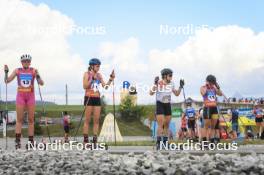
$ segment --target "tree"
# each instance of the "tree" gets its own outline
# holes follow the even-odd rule
[[[129,121],[140,120],[141,117],[145,115],[146,115],[146,111],[145,107],[141,106],[134,105],[131,96],[128,95],[123,99],[121,104],[120,105],[119,111],[121,116],[121,120],[122,119],[126,121]]]

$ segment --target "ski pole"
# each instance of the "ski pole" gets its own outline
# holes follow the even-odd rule
[[[39,82],[37,83],[38,85],[38,89],[40,97],[40,98],[42,105],[42,115],[44,116],[45,115],[45,111],[44,102],[42,96],[41,90],[40,87]],[[46,116],[46,121],[45,122],[46,128],[50,143],[51,143],[51,139],[49,130],[48,125],[47,117]]]
[[[157,118],[156,114],[157,116],[156,110],[157,112],[157,104],[153,104],[155,105],[154,110],[154,121],[153,126],[154,124],[153,129],[153,137],[152,135],[153,139],[153,142],[155,142],[156,132],[156,124]],[[154,82],[154,83],[157,87],[156,91],[155,94],[156,92],[155,99],[155,103],[157,103],[157,94],[158,86],[159,76],[156,76]]]
[[[113,105],[114,120],[114,133],[115,145],[116,147],[116,116],[115,101],[115,89],[114,88],[115,88],[114,84],[115,86],[114,81],[113,79]]]
[[[76,132],[75,130],[74,141],[76,141],[76,135],[77,135],[82,122],[86,109],[87,106],[89,102],[90,98],[89,95],[88,97],[85,104],[84,108],[82,112],[81,118],[78,125]]]
[[[8,143],[7,136],[7,132],[8,118],[8,114],[7,99],[7,91],[8,93],[7,88],[8,88],[7,84],[8,74],[9,70],[7,66],[5,66],[5,80],[6,90],[5,94],[6,92],[5,96],[6,94],[5,105],[5,120],[4,118],[5,122],[5,133],[6,143],[6,147],[5,147],[7,151],[7,141]]]

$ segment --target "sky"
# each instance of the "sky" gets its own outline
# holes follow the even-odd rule
[[[231,96],[237,92],[245,97],[250,96],[256,97],[263,96],[264,54],[264,46],[263,1],[243,1],[233,0],[213,1],[205,0],[201,2],[192,0],[182,1],[164,1],[158,0],[138,1],[104,0],[92,1],[80,0],[76,1],[48,0],[0,0],[0,11],[1,15],[0,24],[0,65],[8,64],[11,70],[20,66],[19,57],[26,53],[33,55],[32,66],[38,69],[45,82],[45,86],[41,88],[44,100],[65,104],[65,83],[69,88],[69,104],[81,104],[84,93],[82,82],[83,73],[87,70],[89,58],[98,57],[102,62],[101,72],[107,80],[111,71],[115,68],[116,76],[115,84],[117,88],[126,80],[133,84],[138,86],[138,103],[143,104],[154,103],[155,97],[149,96],[145,89],[153,83],[154,77],[160,74],[160,69],[168,67],[174,70],[174,81],[177,86],[180,78],[184,78],[186,83],[185,90],[186,95],[200,101],[199,87],[203,85],[206,75],[214,74],[226,96]],[[8,85],[8,100],[14,100],[16,96],[16,81]],[[0,72],[1,82],[1,98],[4,99],[5,86],[3,80],[4,76]],[[106,96],[107,102],[111,104],[112,92],[103,91],[102,94]],[[173,102],[183,101],[183,95],[173,98]],[[115,91],[118,104],[119,96],[119,87]]]

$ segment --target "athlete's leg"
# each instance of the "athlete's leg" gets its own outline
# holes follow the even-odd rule
[[[163,131],[164,119],[164,115],[158,115],[156,116],[157,120],[158,128],[157,133],[158,131],[157,135],[159,136],[162,136],[163,135]]]
[[[83,128],[83,134],[85,138],[86,136],[88,140],[89,123],[90,125],[91,116],[93,108],[93,106],[86,106],[85,114],[85,118]]]
[[[93,133],[96,137],[98,134],[99,126],[99,122],[101,111],[101,106],[95,106],[94,108],[93,123]]]
[[[34,117],[35,109],[35,105],[28,105],[27,110],[28,108],[28,136],[32,136],[33,138],[34,134]]]
[[[169,135],[169,126],[171,119],[171,115],[167,115],[166,117],[165,115],[164,128],[164,136],[168,137]]]
[[[23,121],[24,111],[25,107],[22,105],[16,105],[16,111],[17,115],[16,124],[16,132],[17,134],[21,134],[21,132]]]

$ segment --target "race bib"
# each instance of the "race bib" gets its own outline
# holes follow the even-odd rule
[[[21,74],[20,77],[20,85],[25,88],[26,88],[30,87],[32,82],[33,78],[32,74]]]
[[[171,96],[170,95],[166,95],[168,96],[164,96],[162,99],[162,100],[163,103],[167,103],[171,102]]]
[[[194,116],[194,114],[193,113],[189,113],[187,114],[189,118],[195,117]]]
[[[216,96],[214,92],[208,91],[208,93],[207,97],[210,102],[215,102],[216,100]]]

